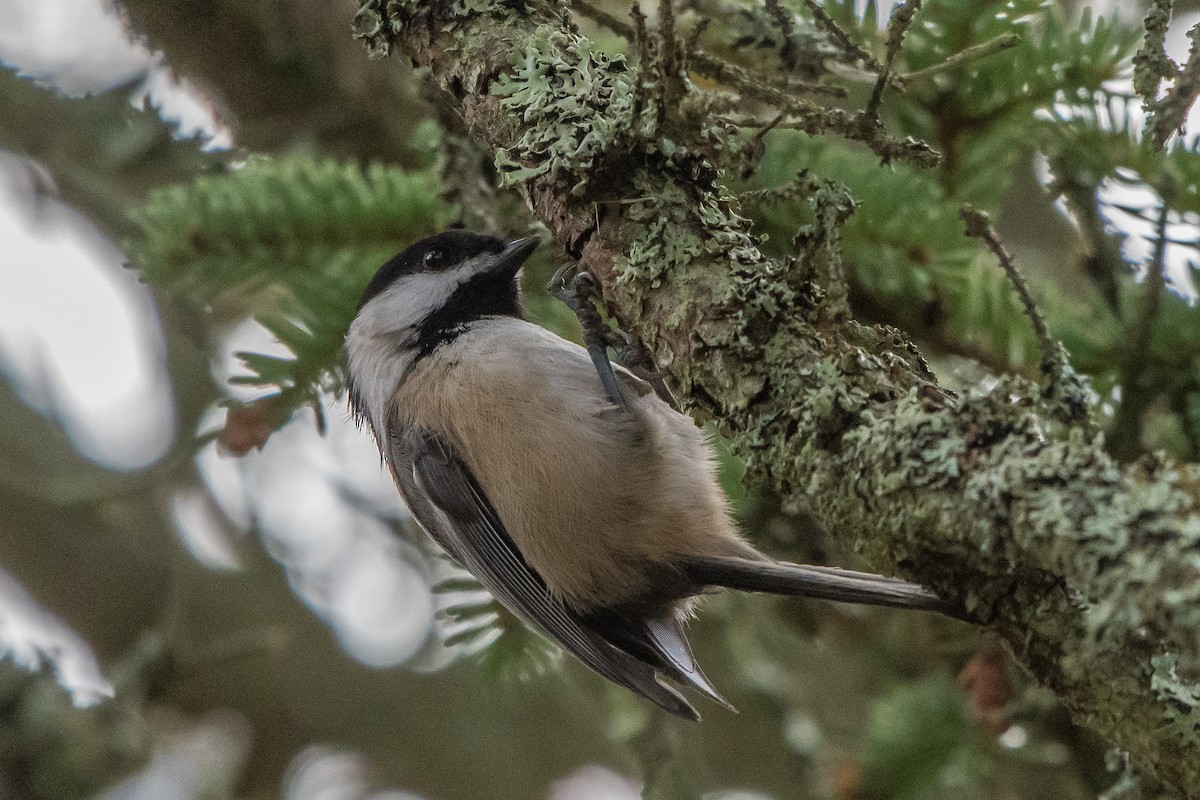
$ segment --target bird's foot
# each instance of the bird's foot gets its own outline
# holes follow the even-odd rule
[[[628,405],[607,355],[608,347],[624,347],[627,343],[605,324],[596,306],[596,302],[600,295],[595,279],[588,273],[579,270],[577,264],[569,263],[555,271],[546,289],[549,293],[563,302],[575,313],[583,332],[583,340],[607,396],[612,403],[623,410],[628,410]]]
[[[625,333],[623,346],[617,349],[618,362],[637,377],[645,381],[651,386],[658,397],[677,411],[680,410],[678,403],[665,380],[665,374],[660,370],[648,348],[639,340]]]

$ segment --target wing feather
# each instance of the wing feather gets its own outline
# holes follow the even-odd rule
[[[524,560],[493,507],[466,464],[445,439],[429,431],[395,429],[389,437],[388,463],[416,519],[442,547],[485,586],[494,597],[523,621],[544,633],[601,675],[628,688],[674,714],[695,720],[699,716],[677,690],[660,682],[654,667],[608,642],[550,593],[542,579]]]
[[[737,711],[717,690],[707,678],[695,660],[681,623],[674,615],[644,618],[639,615],[609,611],[590,615],[587,619],[589,626],[615,646],[648,663],[682,685],[688,685],[731,710]]]

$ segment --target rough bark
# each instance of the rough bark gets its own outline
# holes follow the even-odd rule
[[[561,5],[366,0],[358,13],[358,32],[378,55],[396,49],[430,70],[434,82],[460,110],[474,139],[497,154],[498,168],[526,190],[530,206],[563,247],[599,279],[608,308],[624,328],[640,337],[689,410],[717,418],[749,465],[751,476],[808,510],[826,527],[853,544],[878,570],[903,574],[963,603],[982,624],[994,627],[1035,677],[1056,691],[1077,722],[1095,730],[1180,796],[1200,795],[1200,689],[1194,682],[1200,660],[1200,529],[1194,468],[1155,461],[1119,468],[1080,418],[1078,389],[1048,394],[1025,382],[1005,381],[986,394],[960,398],[940,388],[911,343],[896,329],[862,326],[847,317],[839,269],[835,225],[848,206],[829,192],[814,197],[817,218],[792,265],[764,258],[704,151],[728,144],[693,89],[657,121],[649,78],[677,80],[591,54]]]

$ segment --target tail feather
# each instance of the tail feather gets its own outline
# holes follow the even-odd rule
[[[672,615],[663,618],[647,620],[644,627],[649,642],[655,651],[663,660],[663,665],[668,675],[679,682],[691,686],[736,714],[736,709],[719,692],[707,678],[694,658],[688,641],[679,620]]]
[[[617,649],[646,664],[682,686],[690,686],[731,710],[736,711],[720,694],[706,677],[695,660],[681,624],[673,615],[646,617],[609,610],[595,613],[586,618],[587,625]]]
[[[844,602],[933,611],[958,619],[967,620],[965,612],[923,586],[899,579],[831,567],[804,565],[729,557],[712,557],[699,556],[686,559],[682,566],[689,577],[701,585],[722,587],[754,592],[799,596]]]

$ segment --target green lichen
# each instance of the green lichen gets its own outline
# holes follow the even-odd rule
[[[390,55],[393,42],[404,30],[404,20],[418,5],[419,0],[362,0],[353,20],[352,27],[354,37],[364,42],[371,58],[384,58]]]
[[[667,273],[706,257],[753,265],[761,260],[747,221],[735,212],[736,200],[714,180],[717,171],[705,153],[719,153],[729,141],[726,126],[710,123],[688,142],[663,130],[664,98],[656,93],[656,63],[644,63],[632,68],[621,56],[609,57],[593,51],[588,40],[549,23],[537,27],[513,61],[511,72],[501,75],[489,90],[504,107],[519,113],[524,124],[517,142],[496,152],[496,165],[504,185],[517,185],[537,179],[550,180],[576,197],[603,198],[606,179],[618,173],[635,194],[623,232],[631,247],[618,264],[621,281],[639,281],[656,288]],[[706,188],[697,196],[684,194],[681,185],[698,183]]]
[[[635,283],[656,288],[666,276],[705,258],[752,266],[762,259],[749,230],[749,222],[732,210],[733,199],[718,186],[696,199],[689,198],[676,182],[663,179],[663,175],[641,170],[634,176],[633,187],[638,197],[630,206],[622,235],[630,244],[628,252],[616,262],[619,283]]]
[[[798,398],[784,413],[739,423],[736,443],[754,473],[783,489],[788,504],[813,511],[831,530],[846,532],[846,543],[877,564],[918,564],[934,586],[944,568],[948,583],[943,587],[984,619],[1019,615],[1027,651],[1047,659],[1042,642],[1055,642],[1053,665],[1056,689],[1074,685],[1087,690],[1064,696],[1077,715],[1118,738],[1131,731],[1178,734],[1186,747],[1194,749],[1200,713],[1200,687],[1178,676],[1200,673],[1200,525],[1194,493],[1200,477],[1192,468],[1154,462],[1127,474],[1105,454],[1102,441],[1080,428],[1067,430],[1038,416],[1039,389],[1015,378],[960,398],[934,397],[918,386],[888,400],[878,394],[904,353],[854,348],[793,368],[794,382],[775,390],[775,396]],[[765,371],[777,378],[775,354],[812,351],[786,330],[769,350]],[[1139,661],[1135,655],[1148,644],[1171,654],[1170,660]],[[1167,727],[1133,723],[1166,713]],[[961,568],[978,577],[971,584],[953,583]],[[1147,693],[1144,675],[1153,675],[1153,694]],[[1133,734],[1125,743],[1150,748]]]
[[[638,279],[651,288],[656,288],[667,273],[700,257],[705,252],[705,245],[697,232],[688,224],[691,214],[687,196],[677,184],[654,179],[642,172],[634,177],[633,188],[638,197],[628,210],[628,220],[621,233],[630,243],[628,252],[618,264],[618,282],[628,283]]]
[[[503,185],[516,185],[546,174],[554,182],[570,183],[572,195],[583,195],[588,188],[589,177],[597,171],[601,160],[653,124],[652,111],[636,102],[634,77],[622,56],[610,58],[592,50],[587,39],[548,24],[538,26],[515,58],[512,72],[502,75],[490,89],[503,106],[519,113],[526,126],[515,145],[497,152],[496,163]]]
[[[1163,653],[1152,658],[1151,688],[1164,706],[1164,716],[1167,721],[1165,733],[1185,738],[1193,738],[1200,733],[1200,684],[1181,680],[1178,674],[1178,657],[1172,653]]]
[[[1079,430],[1058,439],[1036,413],[1036,388],[1013,381],[944,406],[922,400],[916,389],[883,407],[867,398],[863,376],[846,375],[845,361],[825,360],[801,376],[818,384],[796,411],[801,424],[795,439],[774,449],[764,460],[775,469],[791,464],[790,485],[834,530],[871,531],[872,537],[856,536],[850,544],[877,562],[904,563],[932,551],[951,564],[955,550],[974,574],[989,577],[954,589],[969,609],[988,618],[1001,605],[1026,616],[1025,636],[1072,643],[1068,660],[1059,664],[1073,683],[1096,679],[1106,692],[1093,692],[1086,702],[1068,695],[1068,704],[1112,733],[1138,729],[1130,715],[1165,713],[1168,731],[1193,748],[1200,718],[1200,687],[1178,677],[1200,669],[1200,526],[1187,485],[1197,478],[1171,466],[1146,474],[1126,474],[1104,453],[1102,442]],[[1170,660],[1156,659],[1147,667],[1160,705],[1152,711],[1128,660],[1144,640],[1172,650]],[[1108,682],[1095,678],[1096,664],[1110,664],[1122,658],[1127,666]],[[847,428],[834,445],[820,443],[821,432],[838,423]],[[1075,613],[1080,621],[1074,632],[1067,622]],[[801,454],[784,462],[780,450]],[[1059,602],[1052,602],[1056,585],[1062,586]]]
[[[1161,81],[1175,77],[1178,68],[1165,52],[1165,40],[1172,13],[1173,0],[1154,0],[1147,12],[1143,22],[1145,33],[1143,45],[1134,58],[1133,83],[1134,92],[1142,96],[1145,110],[1151,113],[1155,110]]]

